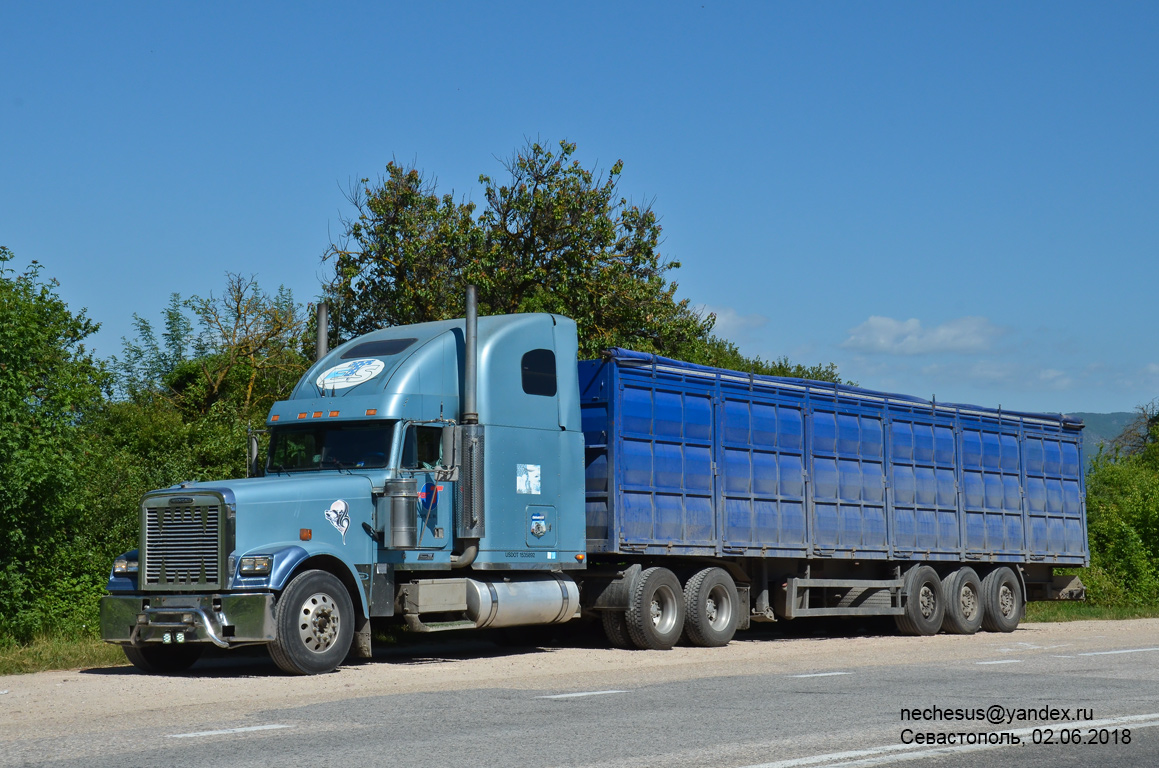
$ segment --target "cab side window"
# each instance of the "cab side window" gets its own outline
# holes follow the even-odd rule
[[[531,395],[546,396],[554,396],[557,390],[555,353],[549,349],[536,349],[528,352],[523,355],[521,364],[522,386],[524,392]]]
[[[442,429],[437,427],[413,425],[407,428],[403,449],[401,467],[408,469],[433,469],[441,465],[441,439]]]

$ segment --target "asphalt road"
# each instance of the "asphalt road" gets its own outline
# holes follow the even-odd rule
[[[828,632],[825,636],[786,638],[770,632],[723,649],[679,649],[669,652],[630,652],[583,647],[583,641],[532,649],[503,649],[483,640],[393,650],[377,659],[321,678],[286,678],[261,658],[201,661],[189,675],[147,677],[123,668],[0,678],[0,765],[133,766],[183,765],[278,766],[392,765],[400,768],[436,766],[703,766],[779,768],[858,765],[1014,766],[1159,765],[1159,621],[1025,625],[1013,635],[913,638]]]

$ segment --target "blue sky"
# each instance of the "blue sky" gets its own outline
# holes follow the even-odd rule
[[[457,196],[480,201],[479,173],[502,174],[500,162],[527,138],[574,141],[585,165],[625,163],[621,190],[636,201],[653,201],[665,230],[662,254],[679,262],[680,295],[718,314],[718,330],[750,354],[838,364],[843,375],[869,387],[1014,409],[1070,412],[1128,410],[1159,396],[1156,294],[1159,278],[1159,5],[1054,3],[617,3],[37,4],[0,0],[0,242],[61,281],[60,295],[104,325],[93,344],[101,355],[117,354],[136,313],[156,321],[170,294],[219,294],[227,271],[254,274],[269,291],[284,283],[301,302],[314,298],[326,269],[319,259],[349,208],[342,193],[359,177],[376,177],[391,158],[416,164]]]

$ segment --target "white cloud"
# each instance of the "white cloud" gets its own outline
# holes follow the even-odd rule
[[[993,324],[985,317],[975,316],[962,317],[931,328],[924,328],[917,318],[902,321],[880,316],[871,316],[868,320],[849,331],[849,337],[841,344],[844,348],[871,353],[899,355],[916,355],[943,352],[982,352],[990,348],[992,341],[1003,333],[1003,329]]]
[[[1044,385],[1057,390],[1063,390],[1069,388],[1073,382],[1072,378],[1064,372],[1060,370],[1047,368],[1039,372],[1039,379]]]

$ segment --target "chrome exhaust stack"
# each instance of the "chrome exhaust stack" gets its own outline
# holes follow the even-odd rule
[[[474,560],[478,550],[478,540],[485,535],[484,490],[484,426],[479,423],[477,402],[478,376],[478,307],[476,286],[472,285],[467,288],[466,300],[464,382],[461,422],[459,429],[460,490],[456,510],[456,537],[462,540],[462,555],[452,555],[452,565],[457,568],[466,567]]]

